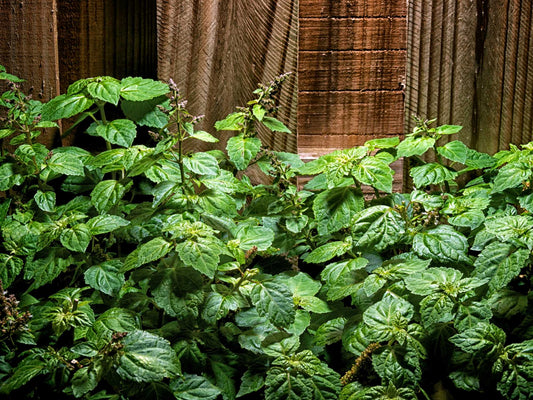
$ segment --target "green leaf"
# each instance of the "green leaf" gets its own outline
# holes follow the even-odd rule
[[[280,121],[275,118],[267,116],[264,116],[261,120],[266,127],[273,131],[288,133],[292,132]]]
[[[239,170],[244,170],[259,151],[261,146],[261,141],[255,137],[245,137],[242,135],[232,137],[228,140],[226,148],[230,159]]]
[[[55,208],[56,200],[56,193],[52,191],[43,192],[39,189],[34,196],[35,201],[37,205],[42,211],[49,212],[53,212]]]
[[[255,104],[252,109],[253,114],[256,119],[257,117],[257,120],[262,121],[262,120],[266,113],[266,109],[260,104]]]
[[[286,285],[279,283],[267,281],[268,282],[260,282],[255,285],[251,293],[251,298],[252,302],[257,308],[258,314],[265,317],[275,325],[281,327],[288,327],[294,322],[295,316],[295,309],[291,291]]]
[[[203,319],[210,323],[214,323],[220,319],[226,317],[229,312],[237,310],[242,301],[239,300],[238,295],[232,293],[224,294],[216,292],[209,292],[207,295],[202,314]]]
[[[363,248],[369,248],[381,251],[392,245],[401,241],[406,231],[406,225],[401,215],[391,207],[383,206],[373,206],[359,212],[352,218],[351,227],[354,238],[357,240],[355,246]]]
[[[121,308],[113,307],[115,308],[110,308],[101,314],[92,325],[87,334],[87,339],[90,341],[95,343],[99,346],[103,346],[111,340],[113,332],[133,332],[138,330],[140,326],[137,315],[132,311]]]
[[[493,184],[493,192],[501,192],[505,190],[510,188],[514,188],[522,185],[522,182],[527,181],[531,178],[532,173],[533,173],[531,168],[528,164],[520,162],[516,162],[505,165],[498,172]]]
[[[199,175],[203,175],[216,176],[219,174],[219,167],[217,159],[211,155],[207,153],[194,153],[187,157],[184,157],[183,162],[186,168],[192,172]]]
[[[241,112],[235,112],[237,113],[232,113],[227,116],[224,120],[218,121],[214,124],[217,131],[224,130],[239,130],[243,127],[245,114]]]
[[[297,299],[298,301],[298,305],[305,310],[310,312],[324,314],[322,313],[327,313],[331,311],[330,307],[329,307],[328,303],[321,299],[313,296],[302,296]]]
[[[104,372],[102,367],[100,363],[96,363],[77,370],[73,375],[71,383],[72,389],[74,396],[78,398],[91,391],[96,388]]]
[[[84,274],[85,283],[93,288],[111,296],[118,294],[125,281],[124,274],[119,272],[122,266],[122,262],[118,260],[114,260],[110,261],[107,261],[101,264],[93,266],[86,270]]]
[[[352,172],[355,179],[356,179],[363,184],[371,186],[377,189],[389,193],[393,192],[392,191],[393,176],[394,172],[387,163],[376,157],[367,156],[356,165]]]
[[[120,94],[123,99],[131,101],[145,101],[167,94],[169,91],[169,87],[165,83],[139,77],[128,77],[121,80]]]
[[[107,212],[121,200],[126,191],[126,187],[119,182],[114,180],[105,180],[98,183],[95,187],[91,193],[91,203],[95,206],[96,210],[102,214]]]
[[[526,215],[509,215],[507,216],[502,216],[495,218],[487,219],[485,226],[488,232],[492,234],[502,241],[511,241],[515,239],[521,240],[525,239],[525,243],[528,243],[531,239],[527,240],[533,227],[533,217]]]
[[[116,119],[118,120],[111,121],[106,124],[97,124],[95,130],[92,130],[88,133],[94,136],[100,136],[110,143],[125,147],[130,147],[132,145],[137,133],[135,123],[130,120],[124,119]]]
[[[179,262],[177,267],[162,266],[152,278],[150,282],[151,291],[155,302],[157,306],[165,310],[168,315],[181,319],[192,318],[197,319],[199,314],[199,308],[204,303],[203,278],[200,273],[191,268],[182,266]],[[213,315],[210,311],[217,312],[214,307],[208,311],[208,317],[214,318],[219,315]],[[224,304],[230,308],[229,302]],[[222,314],[223,308],[220,312]]]
[[[159,260],[171,251],[173,245],[161,237],[157,237],[143,244],[126,257],[123,268],[121,268],[121,272],[125,272],[131,270],[148,263]]]
[[[211,360],[211,367],[215,376],[215,382],[217,387],[221,389],[222,393],[223,400],[235,400],[236,396],[236,390],[234,380],[234,376],[236,372],[235,368],[218,361]]]
[[[48,373],[49,371],[47,362],[36,357],[29,356],[19,363],[14,370],[14,373],[9,378],[5,379],[0,387],[0,393],[8,394],[13,391],[23,386],[35,377],[39,375]]]
[[[93,98],[108,102],[112,104],[117,105],[120,97],[120,82],[114,78],[104,77],[92,82],[87,85],[87,89],[89,93]]]
[[[119,216],[113,215],[100,215],[90,219],[87,223],[87,227],[88,226],[92,235],[97,235],[111,232],[120,228],[126,226],[130,224],[130,222]]]
[[[241,384],[238,392],[235,398],[237,398],[256,392],[261,389],[264,385],[265,380],[262,374],[255,374],[249,371],[251,370],[246,370],[241,379]]]
[[[344,331],[344,327],[347,321],[345,317],[340,317],[328,321],[318,327],[315,334],[314,341],[317,346],[323,346],[332,344],[337,342],[341,340]]]
[[[473,327],[465,330],[453,336],[449,339],[453,344],[457,346],[462,350],[468,353],[484,352],[485,354],[489,354],[494,350],[496,346],[504,344],[506,339],[505,332],[501,329],[494,325],[486,322],[481,322]]]
[[[195,131],[194,133],[190,134],[190,137],[201,141],[211,143],[215,143],[220,142],[218,141],[220,140],[213,136],[209,133],[204,131]]]
[[[43,105],[42,112],[42,119],[49,121],[71,117],[84,111],[91,107],[94,102],[93,100],[88,98],[82,93],[76,94],[64,94],[56,97]]]
[[[24,264],[23,260],[11,254],[6,254],[0,253],[0,280],[4,288],[7,289],[11,285],[22,270]]]
[[[203,238],[199,238],[196,240],[187,240],[176,245],[176,250],[178,253],[180,258],[186,265],[190,266],[210,278],[213,278],[218,266],[221,249],[215,246],[213,246],[214,242]]]
[[[394,339],[401,341],[402,335],[406,334],[407,327],[414,314],[414,307],[404,299],[388,296],[369,307],[363,314],[363,322],[372,329],[371,334],[371,340],[382,342]]]
[[[33,280],[31,288],[35,289],[53,281],[56,278],[70,266],[73,264],[73,260],[65,249],[61,248],[51,248],[46,257],[35,259],[28,261],[26,265],[24,278],[27,280]]]
[[[373,139],[368,141],[364,143],[364,146],[368,148],[372,151],[376,149],[382,149],[393,148],[397,146],[400,142],[400,140],[398,136],[394,136],[396,137],[385,138]]]
[[[308,263],[322,263],[331,259],[335,257],[340,256],[344,254],[351,249],[351,243],[347,243],[340,241],[332,241],[334,242],[329,242],[324,245],[318,247],[311,252],[304,260]]]
[[[470,263],[470,260],[466,254],[469,248],[467,240],[462,234],[454,230],[451,226],[445,225],[440,225],[433,229],[423,232],[417,233],[413,239],[413,249],[420,257],[431,258],[440,262],[463,262]]]
[[[84,176],[84,167],[83,162],[78,155],[70,152],[62,152],[60,153],[54,153],[50,159],[47,163],[48,167],[54,172],[59,174],[79,176]]]
[[[456,269],[450,268],[430,268],[425,271],[419,272],[406,277],[404,280],[407,288],[411,293],[423,296],[426,296],[439,291],[444,291],[450,294],[456,295],[465,291],[462,290],[460,281],[462,277],[462,273]],[[471,288],[466,289],[470,290]]]
[[[327,283],[327,296],[328,300],[338,300],[354,293],[359,289],[359,285],[363,282],[367,275],[368,274],[364,270],[368,263],[367,259],[361,257],[358,258],[330,264],[321,272],[321,279]]]
[[[271,246],[274,239],[274,233],[271,229],[261,226],[254,226],[245,225],[238,227],[235,235],[237,240],[238,238],[239,246],[242,250],[247,251],[253,248],[253,247],[257,247],[257,251],[265,251]]]
[[[165,378],[172,378],[180,373],[180,365],[175,353],[171,347],[169,342],[162,338],[153,334],[143,331],[137,330],[128,334],[123,341],[124,346],[123,350],[123,354],[120,358],[118,364],[117,372],[122,378],[139,382],[150,382],[159,381]]]
[[[446,167],[440,164],[436,163],[430,163],[417,167],[415,167],[410,170],[410,174],[416,187],[418,188],[423,187],[429,185],[434,185],[442,183],[446,181],[452,181],[457,177],[457,172],[452,171]]]
[[[473,276],[485,280],[489,280],[489,292],[495,292],[504,288],[510,281],[520,274],[521,270],[525,267],[530,255],[530,251],[526,249],[516,249],[510,244],[497,241],[491,243],[485,247],[476,260],[474,264],[475,268]]]
[[[12,163],[3,163],[0,167],[0,191],[6,191],[13,187],[21,184],[24,180],[23,176],[17,172],[16,164]]]
[[[397,158],[405,157],[409,157],[415,155],[421,155],[434,146],[436,139],[429,137],[417,137],[419,138],[411,137],[406,137],[397,147]]]
[[[183,378],[179,378],[171,382],[170,386],[177,400],[214,400],[222,393],[220,389],[214,385],[207,379],[201,376],[188,374],[184,374]]]
[[[290,277],[286,282],[287,285],[293,294],[293,295],[298,297],[307,296],[313,296],[318,293],[322,285],[317,281],[312,278],[307,274],[302,272],[298,272],[295,276]]]
[[[73,227],[66,229],[61,232],[60,237],[61,244],[71,251],[80,252],[85,252],[92,238],[91,232],[86,224],[81,223],[73,226]]]
[[[437,148],[437,152],[442,156],[452,161],[460,163],[464,165],[467,159],[469,150],[467,146],[461,141],[456,140],[447,143],[443,146]]]
[[[151,127],[160,129],[163,128],[168,124],[169,116],[162,111],[158,106],[167,107],[168,101],[167,96],[159,96],[146,101],[133,101],[123,100],[121,103],[121,108],[127,118],[133,121],[138,125]]]
[[[313,211],[318,224],[318,234],[323,235],[335,232],[350,225],[353,216],[363,208],[364,204],[364,199],[362,193],[358,189],[351,187],[338,187],[324,191],[317,195],[313,202]]]
[[[440,135],[448,135],[457,133],[462,130],[463,126],[453,125],[443,125],[441,126],[440,126],[435,129],[435,133],[439,134]]]

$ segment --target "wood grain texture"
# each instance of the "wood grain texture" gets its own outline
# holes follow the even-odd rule
[[[377,89],[395,90],[400,88],[405,78],[405,71],[406,53],[403,49],[399,51],[368,51],[354,52],[350,51],[336,52],[300,52],[298,74],[300,91],[348,90]]]
[[[74,81],[83,77],[106,75],[122,78],[128,76],[141,76],[151,78],[157,77],[156,44],[156,17],[155,0],[82,0],[78,1],[59,1],[59,44],[62,57],[60,62],[61,84],[63,92]]]
[[[177,1],[157,0],[158,33],[158,74],[161,79],[173,79],[181,89],[191,111],[197,115],[205,115],[202,128],[212,132],[215,121],[222,118],[239,106],[244,105],[252,97],[252,92],[260,82],[267,82],[285,72],[297,72],[298,5],[296,0],[260,0],[253,2],[242,0],[230,0],[222,2],[207,0],[183,0]],[[278,117],[294,131],[296,130],[296,74],[293,74],[284,85],[279,97],[280,111]],[[260,138],[268,145],[288,151],[296,151],[296,135],[269,134],[260,131]],[[220,133],[221,147],[230,134]]]
[[[337,1],[313,0],[300,0],[299,97],[298,114],[299,154],[311,157],[337,149],[361,145],[367,140],[378,137],[403,134],[403,90],[405,79],[406,47],[406,2],[371,0],[358,1],[346,0]]]
[[[406,0],[349,0],[351,1],[338,0],[334,1],[330,0],[300,0],[300,18],[307,18],[342,17],[373,17],[406,16]]]
[[[479,150],[491,153],[508,147],[509,143],[520,144],[532,140],[533,53],[532,30],[533,7],[531,2],[516,0],[430,0],[422,2],[409,2],[406,107],[408,115],[416,114],[426,118],[436,118],[439,124],[457,124],[465,126],[458,138]],[[413,128],[414,122],[407,116],[406,125],[409,130]],[[442,141],[456,139],[450,136]]]
[[[425,2],[409,2],[409,9],[406,102],[406,130],[411,131],[414,127],[413,115],[429,119],[437,118],[437,124],[456,124],[464,126],[460,138],[472,146],[476,138],[473,132],[473,114],[474,108],[476,59],[475,55],[476,39],[476,2],[469,0],[432,0]],[[443,138],[443,143],[456,138]]]
[[[313,50],[327,51],[344,50],[374,50],[405,49],[406,43],[406,21],[404,17],[397,17],[393,18],[328,18],[314,19],[300,18],[300,38],[299,45],[300,51]]]
[[[25,1],[1,0],[0,5],[0,20],[3,26],[0,30],[0,64],[4,65],[10,73],[14,74],[27,80],[21,86],[26,93],[31,93],[37,99],[45,101],[59,94],[59,79],[57,37],[57,10],[55,0],[33,0]],[[57,137],[55,132],[51,131],[40,137],[45,145],[50,146]]]
[[[374,138],[379,136],[403,134],[403,96],[401,92],[382,91],[364,92],[341,92],[301,92],[299,96],[299,109],[298,130],[301,135],[374,135]],[[324,147],[329,147],[328,143],[324,140]]]

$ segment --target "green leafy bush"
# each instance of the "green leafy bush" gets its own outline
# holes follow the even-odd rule
[[[439,145],[439,138],[459,132],[460,126],[433,127],[425,120],[401,142],[398,138],[373,140],[358,148],[337,151],[305,164],[297,155],[265,149],[256,133],[260,124],[275,132],[290,133],[275,116],[274,96],[281,80],[257,89],[255,99],[215,125],[218,130],[236,131],[223,151],[187,153],[183,144],[193,141],[216,142],[216,136],[196,129],[197,118],[189,113],[173,82],[168,85],[147,79],[98,77],[74,82],[66,93],[44,104],[26,97],[16,85],[20,80],[0,69],[0,79],[12,82],[0,99],[4,112],[1,129],[0,200],[0,332],[0,392],[11,398],[160,399],[406,399],[429,398],[437,386],[457,397],[527,399],[533,391],[533,330],[531,306],[531,250],[533,246],[533,144],[512,148],[492,156],[478,152],[455,140]],[[44,129],[56,126],[55,120],[76,116],[91,139],[91,148],[60,147],[49,150],[36,140]],[[414,188],[408,194],[393,193],[393,162],[404,156]],[[252,163],[265,174],[267,184],[254,184],[245,174]],[[139,142],[137,131],[149,131],[152,138]],[[425,162],[420,156],[432,152],[439,162]],[[295,184],[298,177],[310,177],[302,189]]]

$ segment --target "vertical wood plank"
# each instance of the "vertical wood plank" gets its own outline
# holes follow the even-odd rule
[[[56,0],[30,0],[26,1],[2,0],[0,4],[0,20],[4,26],[0,29],[0,61],[10,72],[27,80],[22,85],[22,89],[26,92],[31,92],[35,98],[45,101],[59,94],[59,73],[58,64],[56,4]],[[56,137],[56,133],[52,131],[40,137],[45,145],[50,146]]]
[[[414,113],[426,118],[437,118],[439,124],[449,123],[465,127],[458,138],[479,150],[491,153],[507,147],[511,143],[524,143],[531,140],[532,118],[533,61],[532,48],[532,3],[520,0],[430,0],[422,2],[409,1],[409,6],[407,70],[408,74],[406,107],[409,114]],[[410,131],[413,127],[413,123],[407,116],[406,125]]]
[[[214,2],[210,0],[183,0],[179,1],[157,0],[158,49],[158,73],[160,78],[165,80],[172,78],[181,89],[191,111],[197,115],[205,115],[202,128],[212,131],[215,122],[234,110],[236,106],[244,105],[252,96],[252,92],[260,82],[267,82],[283,72],[297,72],[298,4],[297,0],[260,0],[253,2],[242,0],[230,0],[222,2]],[[293,74],[284,85],[279,100],[281,107],[279,117],[295,133],[296,123],[296,74]],[[260,131],[260,139],[278,149],[296,151],[296,135],[272,134]],[[230,135],[223,132],[217,134],[221,140],[220,147]],[[196,149],[204,149],[203,144]]]

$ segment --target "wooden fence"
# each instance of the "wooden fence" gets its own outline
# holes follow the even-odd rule
[[[330,150],[360,144],[373,137],[401,134],[412,129],[411,113],[438,119],[439,123],[464,124],[463,140],[479,149],[493,152],[510,144],[531,141],[533,69],[532,2],[524,0],[267,0],[80,0],[0,0],[0,62],[12,72],[28,79],[27,88],[32,87],[34,96],[47,99],[58,94],[77,78],[105,74],[120,77],[134,75],[165,79],[172,77],[181,86],[193,112],[205,115],[206,127],[246,101],[255,85],[285,71],[297,71],[285,87],[280,99],[282,109],[280,117],[298,134],[291,137],[272,135],[262,138],[278,149],[297,150],[307,159]]]

